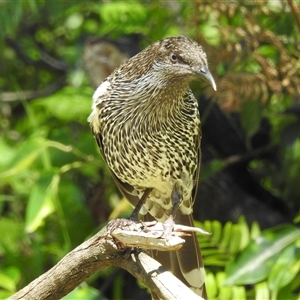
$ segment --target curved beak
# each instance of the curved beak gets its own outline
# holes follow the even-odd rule
[[[206,66],[204,66],[199,69],[195,70],[195,72],[211,84],[211,85],[216,92],[217,89],[216,84],[212,75],[209,70]]]

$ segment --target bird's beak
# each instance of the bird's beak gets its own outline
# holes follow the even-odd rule
[[[199,69],[195,70],[198,75],[199,75],[211,84],[211,85],[216,92],[217,89],[216,84],[212,75],[209,70],[206,66],[204,66]]]

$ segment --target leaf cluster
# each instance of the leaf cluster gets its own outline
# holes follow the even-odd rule
[[[207,221],[199,225],[204,229],[211,232],[211,236],[200,236],[199,240],[204,258],[204,262],[208,269],[206,283],[210,300],[211,299],[298,299],[299,278],[300,264],[300,250],[299,246],[300,236],[300,229],[291,225],[282,225],[261,232],[258,224],[253,223],[250,229],[243,218],[241,218],[237,224],[227,223],[223,226],[217,221]]]

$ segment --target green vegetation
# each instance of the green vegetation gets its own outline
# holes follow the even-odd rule
[[[300,299],[300,231],[297,226],[300,222],[300,50],[300,10],[298,1],[220,2],[182,1],[74,1],[16,0],[0,2],[0,235],[0,299],[4,299],[49,269],[67,253],[106,224],[109,217],[127,216],[131,209],[125,201],[121,200],[99,154],[87,122],[93,90],[84,69],[83,54],[87,38],[107,36],[115,38],[134,33],[142,34],[140,48],[166,36],[184,34],[199,41],[207,52],[211,70],[217,82],[218,92],[214,94],[202,84],[201,95],[210,96],[227,112],[239,111],[247,149],[252,152],[251,138],[260,130],[262,118],[270,124],[270,146],[276,153],[276,162],[257,157],[250,159],[249,166],[262,187],[283,200],[290,215],[290,223],[261,231],[258,223],[247,224],[242,216],[238,223],[211,221],[203,222],[201,226],[213,234],[208,237],[199,237],[206,265],[208,293],[212,299]],[[124,273],[108,269],[95,274],[65,299],[107,299],[97,289],[109,277],[113,282],[109,295],[113,299],[124,299]],[[202,182],[228,166],[232,161],[217,156],[203,166]]]

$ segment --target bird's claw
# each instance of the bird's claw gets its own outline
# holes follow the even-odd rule
[[[111,233],[117,228],[130,230],[131,227],[137,223],[136,221],[131,219],[132,218],[118,218],[120,219],[111,220],[107,225],[107,230]]]
[[[169,217],[163,224],[164,231],[162,235],[163,238],[167,238],[171,236],[173,229],[174,231],[175,224],[174,220],[172,219],[174,218]]]

